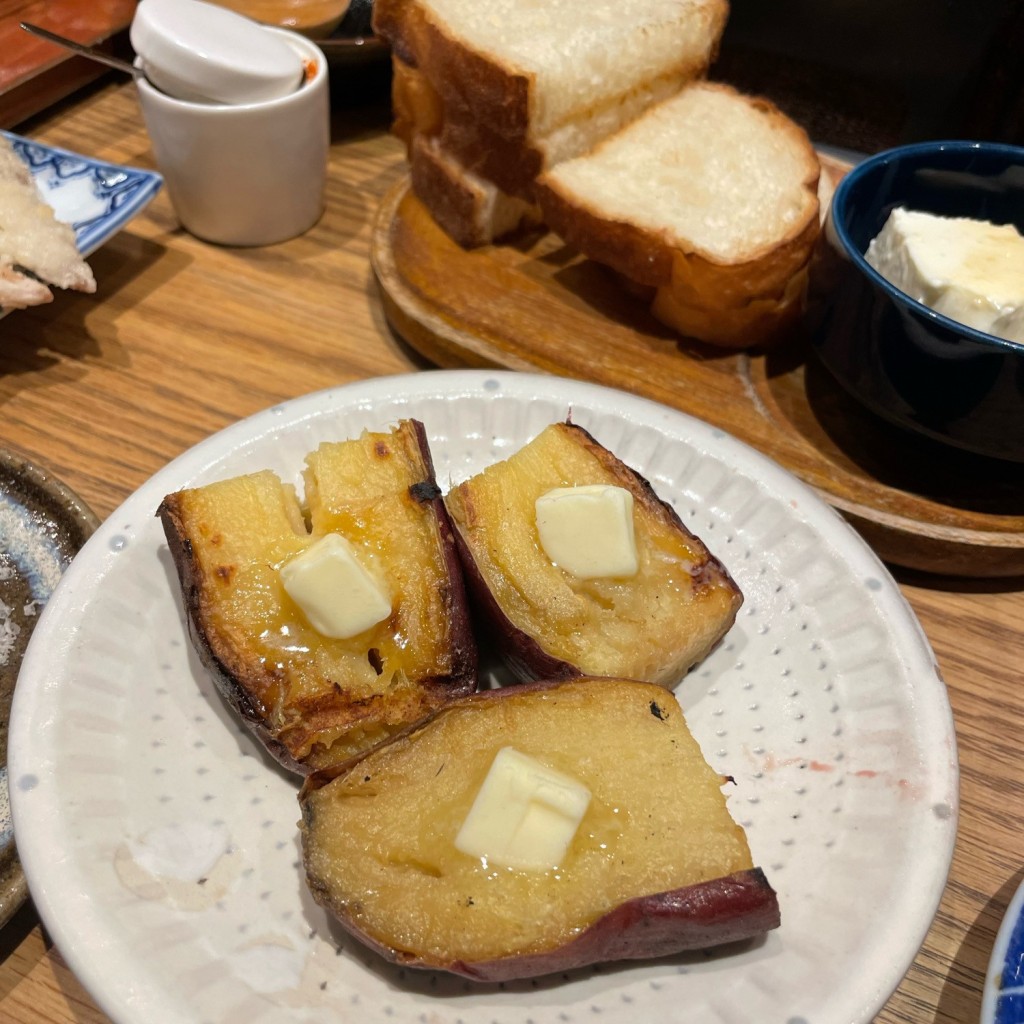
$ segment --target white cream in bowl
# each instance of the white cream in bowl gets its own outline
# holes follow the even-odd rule
[[[939,313],[965,325],[1007,340],[1024,342],[1024,239],[1012,224],[998,225],[976,219],[945,217],[898,207],[893,210],[879,234],[871,242],[864,256],[868,263],[900,290]]]

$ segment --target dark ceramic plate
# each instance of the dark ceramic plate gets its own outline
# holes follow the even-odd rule
[[[95,515],[74,493],[43,470],[9,452],[0,449],[0,926],[6,922],[24,901],[27,889],[15,847],[7,785],[7,755],[8,723],[14,689],[22,658],[39,615],[66,567],[99,523]]]

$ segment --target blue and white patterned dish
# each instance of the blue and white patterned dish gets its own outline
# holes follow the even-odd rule
[[[1006,911],[993,948],[985,985],[980,1020],[982,1024],[1024,1024],[1024,884],[1021,884]]]
[[[58,219],[73,226],[79,251],[84,256],[91,254],[118,231],[152,200],[163,184],[163,178],[156,172],[101,162],[69,151],[47,145],[4,131],[0,132],[11,143],[16,154],[27,163],[42,197],[53,208]]]

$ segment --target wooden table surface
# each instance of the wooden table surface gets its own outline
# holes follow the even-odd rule
[[[22,453],[70,485],[103,518],[169,460],[211,433],[252,412],[304,393],[373,376],[429,368],[390,332],[381,312],[368,259],[371,224],[378,199],[405,173],[400,145],[388,135],[386,93],[340,81],[335,114],[326,214],[306,236],[276,247],[244,251],[213,248],[180,231],[165,193],[90,259],[100,286],[95,296],[59,295],[53,305],[16,313],[0,322],[0,444]],[[1018,676],[1024,663],[1024,593],[1021,580],[981,581],[931,577],[896,571],[897,581],[924,625],[948,686],[957,726],[962,776],[960,829],[949,883],[927,941],[900,987],[877,1018],[881,1022],[965,1024],[977,1020],[987,960],[1003,911],[1024,874],[1024,759],[1018,754],[1024,730],[1024,689]],[[0,933],[0,1020],[8,1024],[99,1024],[106,1021],[50,942],[29,902]],[[153,166],[132,87],[108,80],[21,126],[3,125],[48,142],[115,162]]]

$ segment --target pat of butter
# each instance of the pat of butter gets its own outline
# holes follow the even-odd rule
[[[510,747],[504,747],[498,752],[455,841],[456,849],[470,856],[481,858],[495,865],[530,871],[544,871],[561,865],[591,800],[590,791],[578,781]]]
[[[392,610],[390,598],[386,590],[361,561],[353,545],[341,535],[332,533],[326,535],[280,567],[280,576],[285,590],[317,631],[328,638],[347,639],[356,636],[389,616]]]
[[[1018,313],[1024,306],[1024,240],[1013,225],[997,225],[967,218],[949,218],[896,207],[865,254],[866,261],[894,285],[937,312],[970,327],[1011,340],[1024,342],[1024,318]]]
[[[610,485],[585,485],[550,490],[536,500],[536,522],[541,545],[552,562],[578,578],[627,577],[635,575],[639,567],[633,521],[633,496],[627,489]]]

